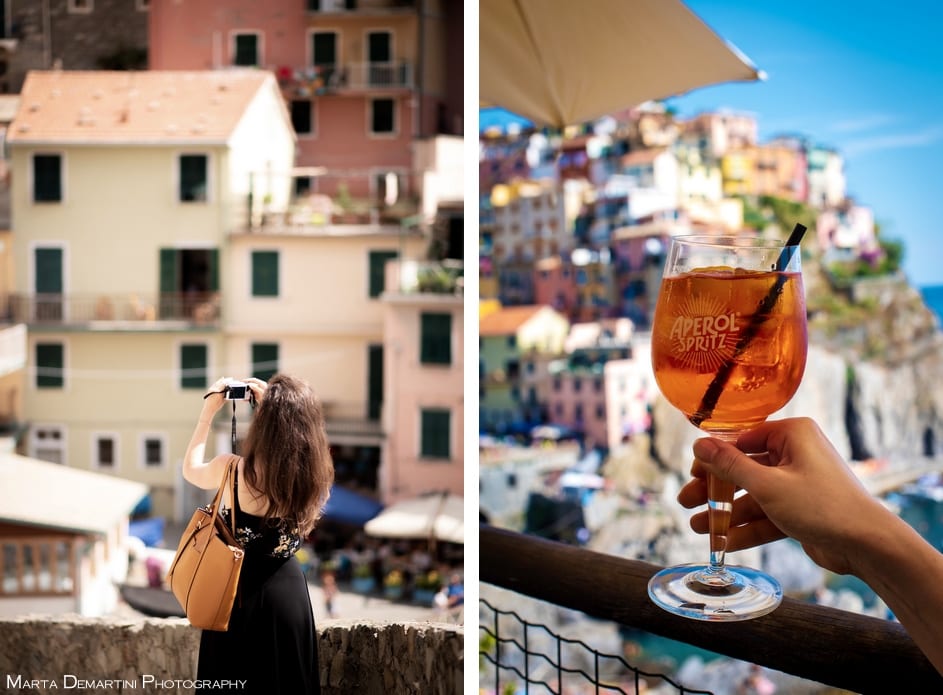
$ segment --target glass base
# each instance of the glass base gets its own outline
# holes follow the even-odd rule
[[[648,584],[648,594],[656,604],[665,610],[684,617],[707,621],[739,621],[759,617],[773,611],[782,602],[782,588],[775,579],[755,569],[739,566],[727,566],[722,570],[716,570],[705,564],[692,564],[667,568],[655,574]]]

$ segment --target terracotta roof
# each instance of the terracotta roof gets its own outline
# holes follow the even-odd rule
[[[277,89],[272,72],[234,69],[222,71],[30,71],[21,90],[19,109],[8,131],[7,141],[11,143],[114,144],[151,144],[188,143],[221,144],[228,140],[251,102],[268,81]]]
[[[541,311],[549,307],[543,305],[527,305],[521,306],[506,307],[481,318],[479,322],[479,336],[484,337],[491,337],[513,335],[525,323]]]
[[[623,156],[620,163],[625,167],[644,165],[653,163],[657,157],[665,152],[667,148],[659,147],[654,148],[646,148],[630,152]]]

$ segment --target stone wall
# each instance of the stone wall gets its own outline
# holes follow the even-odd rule
[[[52,617],[40,616],[0,619],[0,693],[15,692],[57,693],[67,691],[101,694],[137,692],[186,695],[193,693],[200,632],[182,619],[145,619],[87,618],[69,615]],[[330,621],[318,628],[322,694],[391,695],[397,693],[448,695],[462,693],[464,628],[442,623],[381,623],[345,621]]]

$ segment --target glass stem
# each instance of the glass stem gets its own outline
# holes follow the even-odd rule
[[[735,485],[721,480],[712,475],[707,475],[708,489],[708,511],[710,546],[710,574],[725,575],[725,557],[727,545],[727,539],[735,490]],[[710,433],[717,438],[735,444],[739,433]]]

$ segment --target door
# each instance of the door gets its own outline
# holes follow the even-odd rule
[[[392,53],[392,34],[387,31],[372,31],[367,33],[367,49],[368,75],[369,85],[382,87],[395,86],[394,71]]]

